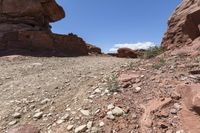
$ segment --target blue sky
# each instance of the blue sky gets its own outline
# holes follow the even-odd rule
[[[135,47],[143,45],[159,44],[161,42],[163,35],[167,28],[167,22],[172,13],[175,9],[177,5],[182,1],[180,0],[57,0],[58,3],[63,6],[66,13],[66,17],[62,20],[51,25],[54,27],[52,28],[53,32],[63,34],[67,34],[71,32],[76,34],[84,39],[88,43],[93,44],[101,48],[104,52],[108,52],[110,48],[121,46],[126,46]]]

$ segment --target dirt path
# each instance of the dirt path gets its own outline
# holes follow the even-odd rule
[[[89,57],[67,58],[45,58],[23,57],[17,57],[10,60],[7,58],[1,58],[0,65],[0,91],[0,131],[2,132],[16,125],[27,123],[33,124],[42,128],[43,132],[47,132],[48,128],[52,126],[55,122],[67,112],[66,110],[71,110],[74,115],[78,109],[79,110],[85,102],[87,102],[88,92],[92,92],[100,83],[104,82],[105,78],[113,72],[118,70],[121,66],[131,61],[133,62],[135,60],[126,59],[122,59],[110,57]],[[42,121],[39,117],[34,119],[34,115],[41,112],[42,116]],[[79,119],[75,117],[74,119]]]
[[[41,133],[141,133],[145,132],[166,133],[177,133],[188,132],[195,133],[200,131],[198,124],[191,129],[190,121],[195,119],[199,123],[199,106],[200,66],[200,57],[193,58],[178,56],[167,57],[161,56],[151,59],[123,59],[103,56],[91,57],[63,58],[47,58],[17,57],[13,56],[0,58],[0,114],[0,132],[4,133],[11,128],[19,125],[28,124],[34,125],[41,130]],[[188,90],[191,90],[190,94]]]

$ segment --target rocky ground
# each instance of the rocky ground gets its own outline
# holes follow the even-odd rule
[[[183,92],[184,88],[192,90],[198,89],[199,83],[199,73],[200,57],[191,58],[180,55],[173,56],[166,58],[163,55],[156,58],[147,60],[145,59],[126,59],[102,56],[69,58],[44,58],[13,56],[0,58],[0,69],[1,73],[0,78],[0,109],[0,130],[2,133],[19,125],[26,124],[30,124],[39,128],[42,133],[60,133],[73,132],[78,133],[82,132],[95,133],[186,133],[190,130],[193,133],[200,131],[198,110],[199,110],[197,93],[188,91],[187,95]],[[195,121],[197,126],[191,126],[191,120]]]

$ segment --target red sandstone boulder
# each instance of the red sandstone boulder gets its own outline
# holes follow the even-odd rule
[[[54,34],[54,46],[56,51],[59,52],[63,53],[63,55],[76,56],[84,55],[88,55],[88,49],[86,44],[84,40],[76,35],[75,35],[71,33],[72,34],[66,35],[62,35]]]
[[[26,125],[19,126],[8,131],[8,133],[40,133],[40,130],[35,127],[31,125],[26,124]]]
[[[121,58],[137,58],[138,56],[138,54],[133,50],[129,48],[119,48],[117,51],[117,56]]]

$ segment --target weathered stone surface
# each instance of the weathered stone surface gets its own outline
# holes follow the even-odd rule
[[[8,133],[40,133],[40,130],[35,127],[31,125],[26,124],[26,125],[19,126],[8,131]]]
[[[180,94],[183,99],[182,101],[183,109],[181,111],[181,120],[183,127],[186,132],[193,133],[199,132],[200,126],[200,118],[198,117],[200,113],[200,105],[199,101],[200,93],[200,84],[194,84],[188,85],[182,84],[178,86],[177,85],[176,91]]]
[[[117,56],[121,58],[137,58],[138,56],[138,54],[133,50],[129,48],[119,48],[117,52],[118,53]]]
[[[93,45],[89,44],[87,44],[87,46],[89,54],[102,54],[101,49]]]
[[[169,50],[173,50],[175,49],[185,47],[183,46],[194,45],[193,42],[193,41],[200,36],[200,32],[199,28],[200,22],[200,7],[199,0],[183,0],[181,4],[177,7],[171,18],[169,20],[168,24],[168,28],[167,32],[166,32],[162,42],[162,46]],[[196,50],[196,47],[193,49]]]
[[[1,17],[0,18],[0,27],[4,27],[1,31],[3,30],[7,32],[18,30],[22,31],[25,30],[29,29],[36,30],[48,30],[50,29],[49,22],[54,22],[59,20],[65,17],[65,15],[64,11],[54,0],[8,0],[1,0],[0,3],[1,3],[0,8]],[[11,28],[15,26],[15,29]]]
[[[65,17],[65,13],[62,7],[57,4],[55,0],[0,0],[0,56],[4,55],[15,54],[35,55],[34,54],[41,56],[45,55],[52,56],[74,56],[87,55],[89,50],[91,51],[92,48],[89,49],[83,39],[73,34],[65,35],[61,35],[52,33],[51,30],[50,22],[55,22]]]

